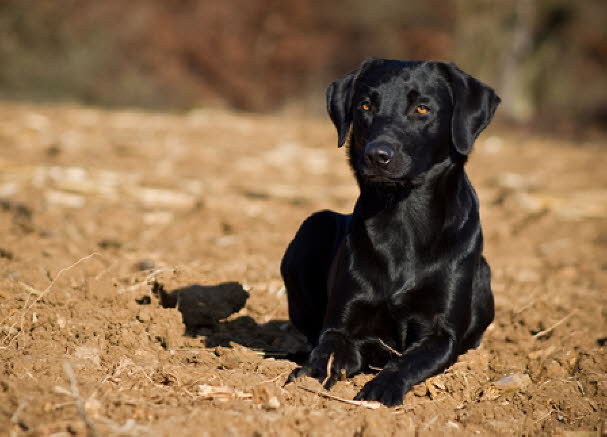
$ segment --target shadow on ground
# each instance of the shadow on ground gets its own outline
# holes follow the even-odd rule
[[[206,347],[230,346],[232,342],[258,351],[268,358],[280,358],[302,363],[307,357],[305,339],[291,325],[288,320],[273,320],[260,324],[249,316],[229,317],[244,308],[249,294],[239,282],[226,282],[215,285],[191,285],[168,291],[160,283],[155,282],[152,291],[164,308],[177,308],[182,315],[186,335],[193,337],[201,337]]]

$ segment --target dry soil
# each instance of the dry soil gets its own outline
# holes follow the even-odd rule
[[[467,167],[480,196],[486,255],[492,267],[497,316],[479,349],[465,354],[449,370],[413,388],[400,409],[374,408],[347,403],[372,375],[362,375],[338,383],[327,398],[316,381],[307,378],[282,387],[296,363],[282,358],[264,358],[263,352],[295,352],[304,346],[288,322],[285,291],[277,268],[283,251],[302,219],[320,208],[349,212],[358,193],[342,149],[337,149],[334,129],[327,119],[309,120],[296,115],[262,116],[198,110],[183,115],[101,110],[71,106],[0,105],[0,435],[160,435],[309,436],[458,435],[594,435],[607,432],[607,150],[604,140],[569,141],[537,137],[496,129],[483,133]]]

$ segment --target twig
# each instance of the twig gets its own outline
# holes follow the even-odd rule
[[[25,401],[21,401],[18,406],[14,413],[12,415],[10,419],[10,422],[14,424],[19,424],[19,416],[25,407],[26,406],[26,402]]]
[[[533,306],[537,301],[535,298],[531,298],[527,303],[517,309],[512,311],[512,315],[515,316],[516,316],[523,312],[527,309]]]
[[[550,327],[533,335],[533,338],[536,339],[544,336],[550,333],[556,328],[562,324],[570,318],[576,313],[576,310],[573,310],[573,311]]]
[[[70,384],[71,391],[71,395],[75,400],[78,412],[81,418],[85,424],[87,429],[87,435],[90,437],[97,437],[98,435],[92,423],[89,419],[86,413],[85,406],[80,395],[75,376],[73,370],[71,366],[68,362],[64,362],[63,367],[65,373],[69,380]]]
[[[538,299],[544,297],[546,292],[537,291],[539,285],[533,284],[528,291],[525,291],[525,294],[530,296],[526,303],[516,309],[512,310],[512,316],[517,316],[538,302]],[[513,281],[510,281],[510,287]]]
[[[400,352],[396,350],[387,344],[380,338],[376,338],[376,341],[384,348],[395,355],[399,357],[402,357],[403,354]]]
[[[427,430],[438,418],[438,415],[436,415],[430,419],[426,422],[420,427],[420,432]]]
[[[322,384],[324,387],[326,383],[330,380],[331,376],[331,370],[334,359],[334,353],[331,353],[328,360],[326,368],[326,376],[324,380],[323,379]]]
[[[35,295],[38,297],[30,304],[26,304],[23,310],[25,312],[32,308],[34,305],[48,293],[49,293],[56,282],[62,274],[70,270],[82,262],[89,259],[95,255],[102,256],[99,252],[94,252],[78,260],[71,265],[60,270],[55,277],[43,292],[31,286],[20,280],[16,280],[17,283],[30,293],[30,295]],[[8,318],[4,318],[0,323],[4,322]]]
[[[41,291],[20,280],[16,279],[15,281],[28,292],[32,295],[39,296],[41,293]]]
[[[552,407],[546,414],[542,416],[538,419],[533,422],[533,424],[536,424],[544,420],[551,415],[554,411],[554,410]]]
[[[119,260],[115,260],[108,266],[104,269],[99,272],[94,278],[95,280],[99,280],[104,274],[119,263]]]
[[[49,293],[54,285],[62,274],[70,270],[78,265],[83,262],[95,256],[103,256],[99,252],[94,252],[82,258],[81,258],[71,265],[60,270],[51,282],[47,287],[30,305],[26,310],[30,309],[47,294]]]
[[[350,400],[338,397],[330,394],[326,392],[316,390],[299,385],[296,385],[296,387],[308,392],[313,393],[326,398],[338,401],[344,403],[352,405],[364,407],[370,409],[377,409],[381,407],[381,403],[374,401],[362,401]]]
[[[252,387],[256,387],[263,384],[274,382],[280,379],[286,375],[290,373],[290,371],[288,371],[286,372],[280,373],[279,375],[275,377],[268,380],[265,380],[252,385]]]
[[[70,402],[66,402],[58,404],[53,405],[52,409],[53,408],[55,410],[70,406],[72,406],[76,405],[76,402],[74,401]]]
[[[62,275],[83,262],[95,256],[102,256],[99,252],[94,252],[82,258],[81,258],[69,266],[61,269],[46,288],[42,292],[20,281],[17,282],[26,289],[31,295],[38,295],[31,303],[27,303],[21,311],[21,325],[22,327],[26,313],[31,309],[43,298],[50,292],[55,284]],[[7,346],[17,337],[18,333],[11,337],[9,332]],[[7,316],[1,323],[8,319],[11,316]],[[16,322],[10,327],[13,327],[18,323]],[[24,330],[22,328],[20,332]],[[29,302],[29,295],[28,300]]]
[[[130,286],[122,288],[117,291],[118,294],[123,294],[129,292],[135,291],[141,287],[147,285],[149,285],[151,280],[156,278],[156,276],[162,273],[170,271],[175,271],[175,268],[160,268],[155,270],[148,274],[144,280]]]

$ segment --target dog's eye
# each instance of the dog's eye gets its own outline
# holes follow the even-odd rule
[[[428,106],[424,105],[419,105],[415,108],[415,112],[419,114],[426,114],[430,112],[430,108]]]
[[[370,110],[370,106],[369,103],[365,102],[361,104],[360,107],[363,111],[368,111]]]

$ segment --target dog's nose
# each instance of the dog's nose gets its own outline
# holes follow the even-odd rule
[[[384,143],[375,144],[371,143],[365,149],[365,161],[369,164],[380,166],[386,166],[392,159],[394,155],[393,149],[388,145]]]

